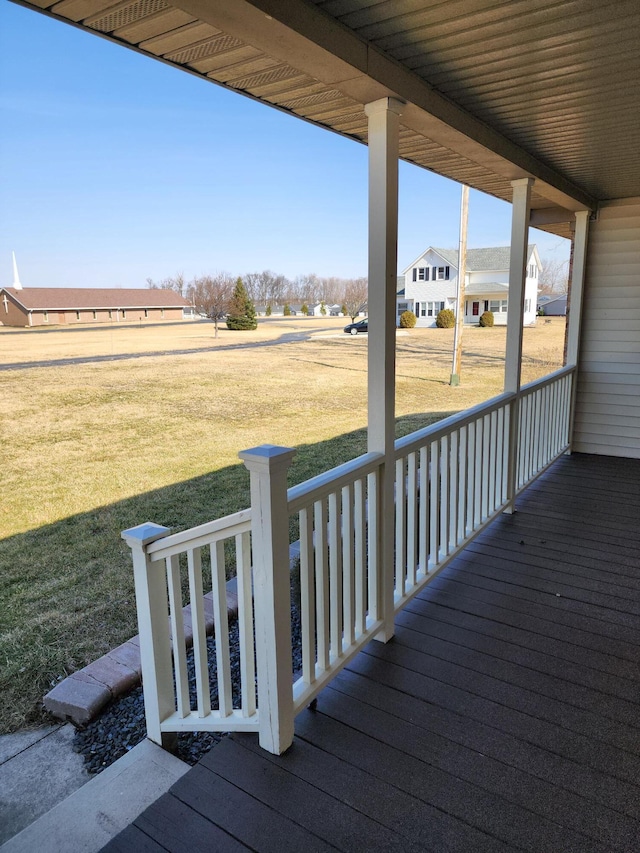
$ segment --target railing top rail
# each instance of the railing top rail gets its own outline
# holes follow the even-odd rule
[[[369,452],[308,480],[288,490],[288,513],[293,514],[313,502],[372,472],[380,465],[384,458],[383,453]]]
[[[547,385],[552,384],[559,379],[572,374],[576,372],[576,366],[565,366],[541,378],[535,380],[521,387],[520,394],[523,395],[527,395]]]
[[[498,410],[516,398],[516,394],[512,392],[506,392],[471,408],[455,414],[415,432],[396,440],[395,445],[395,452],[396,460],[424,445],[426,441],[432,441],[437,440],[456,429],[466,425],[483,416]]]
[[[181,531],[158,540],[150,544],[146,550],[152,560],[160,560],[183,552],[188,549],[203,546],[222,539],[230,538],[241,533],[251,531],[251,509],[245,509],[238,512],[187,530]]]

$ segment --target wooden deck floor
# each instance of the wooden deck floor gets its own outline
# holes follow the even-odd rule
[[[500,518],[398,617],[396,638],[387,645],[371,643],[320,697],[316,712],[306,711],[297,719],[295,744],[279,759],[260,751],[254,735],[228,737],[105,849],[109,851],[325,851],[524,851],[555,853],[640,850],[640,461],[574,455],[562,459],[520,498],[516,516]]]

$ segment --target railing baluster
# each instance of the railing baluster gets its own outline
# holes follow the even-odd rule
[[[341,513],[337,492],[331,491],[328,501],[329,511],[329,555],[330,577],[330,615],[331,652],[334,659],[339,658],[342,654],[343,587],[342,578],[342,551],[340,539]]]
[[[349,648],[354,642],[355,636],[355,617],[354,596],[355,592],[354,573],[353,514],[353,492],[351,484],[342,488],[342,561],[343,583],[343,626],[345,647]]]
[[[176,702],[178,715],[183,718],[190,712],[189,688],[182,597],[179,558],[177,554],[165,559],[166,566],[173,655],[173,662],[176,687]]]
[[[381,578],[380,553],[378,537],[379,523],[379,505],[380,501],[379,490],[379,478],[373,473],[367,476],[367,528],[368,558],[367,562],[368,574],[368,614],[376,621],[381,618],[380,608],[381,602],[380,596],[381,592],[380,588]]]
[[[233,705],[232,698],[230,656],[228,618],[226,591],[224,541],[220,540],[211,545],[210,551],[215,633],[216,663],[218,686],[218,705],[221,716],[226,717],[231,713]]]
[[[199,717],[205,717],[211,712],[211,703],[209,690],[208,663],[204,609],[201,561],[201,548],[187,550],[188,573],[192,623],[193,631],[193,644],[197,702],[197,712]]]
[[[316,679],[315,671],[316,665],[316,605],[313,550],[313,526],[311,513],[305,506],[299,513],[300,545],[300,566],[302,657],[303,675],[304,681],[308,684],[314,683]]]
[[[475,420],[476,434],[475,476],[474,515],[474,526],[482,522],[482,500],[483,478],[482,464],[483,462],[482,454],[484,445],[483,434],[483,427],[484,421],[482,417]]]
[[[459,456],[458,479],[458,520],[456,544],[460,543],[465,537],[467,505],[467,482],[468,460],[468,426],[462,426],[459,431]]]
[[[467,508],[466,519],[466,534],[470,533],[475,527],[474,517],[475,511],[475,457],[476,453],[475,444],[475,421],[468,423],[467,474],[467,489],[466,504]]]
[[[407,537],[406,560],[407,568],[406,579],[409,590],[415,585],[416,581],[418,537],[418,509],[417,452],[408,454],[407,465]]]
[[[419,563],[421,572],[426,575],[428,571],[429,539],[429,475],[428,446],[420,447],[419,493]]]
[[[364,492],[364,481],[360,478],[354,482],[354,505],[355,547],[355,609],[356,635],[362,635],[365,631],[367,608],[367,573],[365,548],[366,536],[366,508]]]
[[[482,459],[483,469],[488,466],[488,470],[483,470],[482,482],[482,502],[481,517],[483,521],[489,516],[489,510],[490,472],[490,466],[491,462],[490,455],[491,419],[490,415],[483,416],[483,446]]]
[[[459,443],[459,434],[458,430],[454,430],[451,435],[450,440],[449,463],[449,473],[448,480],[449,484],[448,531],[448,542],[447,553],[451,553],[456,546],[457,526],[458,520],[457,516],[458,504],[458,465]]]
[[[429,570],[435,569],[439,559],[439,509],[440,505],[439,494],[439,464],[440,460],[439,447],[439,441],[430,442],[429,448],[430,460],[430,507],[429,540],[430,544],[429,551]]]
[[[330,611],[328,561],[326,536],[327,532],[327,518],[326,503],[323,499],[315,502],[314,506],[316,589],[316,599],[317,617],[316,621],[317,637],[317,662],[321,669],[328,670],[330,659]]]
[[[250,533],[246,532],[235,536],[236,551],[239,643],[241,683],[241,708],[244,718],[255,715],[256,709],[255,654],[252,591],[251,562],[251,544]]]
[[[396,461],[395,483],[395,592],[401,596],[405,594],[405,574],[407,537],[406,516],[405,481],[405,461],[403,456]]]

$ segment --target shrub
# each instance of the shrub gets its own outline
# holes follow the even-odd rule
[[[327,314],[327,309],[326,305],[324,301],[321,301],[320,308],[320,312],[322,316],[326,316]]]
[[[439,328],[454,328],[456,320],[454,311],[451,309],[443,309],[438,312],[436,320],[436,326]]]
[[[303,303],[301,307],[301,313],[307,317],[309,313],[309,309],[306,303]]]
[[[291,309],[288,303],[285,303],[284,307],[283,308],[283,315],[286,316],[291,316]]]
[[[494,314],[490,311],[486,311],[479,317],[479,326],[484,327],[494,327]]]
[[[411,328],[415,327],[417,318],[413,312],[409,311],[404,311],[400,316],[399,320],[399,324],[400,328]]]
[[[255,330],[257,326],[256,313],[254,305],[248,295],[241,278],[237,278],[227,318],[227,327],[231,330]]]
[[[267,305],[265,313],[266,316],[271,316],[272,312],[272,309],[270,304],[268,305]]]

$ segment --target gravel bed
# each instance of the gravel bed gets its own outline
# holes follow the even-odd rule
[[[73,749],[84,756],[86,769],[92,774],[99,773],[126,753],[146,737],[142,688],[138,687],[125,695],[111,702],[99,716],[84,729],[75,732]],[[197,733],[179,734],[176,756],[192,766],[214,745],[227,735],[223,733]],[[229,635],[231,658],[232,689],[235,707],[239,705],[240,682],[238,628],[235,618],[229,625]],[[296,585],[294,580],[292,586],[294,594],[292,609],[293,672],[298,673],[301,668],[300,616],[297,604]],[[215,639],[209,636],[207,643],[212,707],[217,707],[218,701],[216,675]],[[195,708],[196,692],[193,653],[190,649],[187,655],[191,702],[191,706]]]

